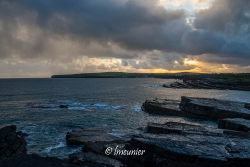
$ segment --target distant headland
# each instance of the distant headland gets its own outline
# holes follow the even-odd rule
[[[237,90],[241,90],[250,91],[250,73],[209,73],[211,74],[205,73],[190,73],[186,72],[180,73],[134,73],[114,72],[105,72],[101,73],[84,73],[80,74],[58,75],[53,75],[52,78],[151,78],[174,79],[178,79],[179,81],[174,82],[170,84],[165,84],[161,86],[168,88],[187,89],[222,89]]]
[[[208,78],[235,79],[250,79],[250,73],[193,73],[189,72],[171,73],[135,73],[117,72],[102,72],[98,73],[87,73],[73,74],[53,75],[52,74],[51,78],[171,78],[176,79],[195,78],[193,79],[202,78]]]

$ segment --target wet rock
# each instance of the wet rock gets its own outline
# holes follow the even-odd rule
[[[67,161],[56,158],[42,157],[39,156],[34,154],[30,155],[24,154],[20,154],[10,158],[0,161],[0,167],[77,167],[77,165],[74,165],[67,162]],[[99,167],[94,165],[96,164],[89,165],[87,164],[85,164],[81,166],[84,167]],[[98,166],[100,167],[102,166]]]
[[[164,84],[163,87],[168,88],[192,88],[188,85],[184,83],[186,82],[182,82],[178,81],[179,82],[175,82],[167,85],[168,84]]]
[[[36,108],[40,109],[38,108],[42,109],[57,108],[65,108],[66,109],[70,106],[63,104],[58,105],[48,104],[28,104],[32,107],[30,108]]]
[[[230,138],[222,136],[211,136],[191,134],[151,134],[147,133],[133,138],[130,143],[127,147],[127,149],[145,149],[145,155],[138,157],[135,156],[130,158],[130,163],[133,163],[135,161],[147,166],[157,166],[170,167],[174,166],[189,167],[229,167],[236,165],[245,166],[245,167],[249,165],[250,155],[250,143],[249,139],[234,138]]]
[[[180,81],[177,81],[173,83],[169,84],[165,84],[162,86],[168,88],[187,89],[218,89],[223,90],[227,89],[234,90],[241,90],[250,91],[250,87],[249,84],[250,84],[249,80],[245,80],[229,79],[218,79],[208,78],[205,78],[201,79],[184,79]]]
[[[59,105],[59,108],[68,108],[68,105]]]
[[[94,142],[89,142],[85,143],[82,149],[83,152],[93,152],[99,154],[105,155],[105,151],[108,147],[115,148],[117,146],[119,146],[119,148],[123,148],[128,142],[129,141],[131,140],[129,139],[121,139],[119,140],[107,142],[106,140],[106,142],[102,141]]]
[[[115,159],[123,163],[126,163],[128,157],[121,155],[116,155],[114,154],[114,150],[118,149],[120,150],[124,149],[127,144],[129,143],[130,139],[121,139],[123,140],[118,140],[114,142],[91,142],[85,143],[82,149],[82,152],[90,152],[101,155],[106,156],[106,149],[111,149],[112,151],[112,153],[107,156],[110,158]]]
[[[161,166],[166,167],[170,166],[197,167],[202,167],[204,166],[209,167],[226,166],[228,165],[227,154],[225,151],[224,144],[226,142],[225,138],[221,137],[214,137],[198,135],[189,135],[167,134],[162,135],[148,134],[144,134],[131,140],[131,144],[130,144],[128,149],[133,149],[137,148],[141,149],[145,149],[145,155],[142,157],[134,157],[133,161],[137,160],[142,164],[147,164],[147,166]]]
[[[168,122],[164,124],[150,123],[148,124],[147,131],[148,133],[163,134],[184,134],[182,135],[189,134],[203,135],[214,136],[223,136],[223,131],[218,129],[213,128],[208,126],[202,125],[193,124],[189,123],[172,122]]]
[[[159,99],[156,99],[152,100],[148,100],[144,103],[142,107],[143,111],[144,111],[151,114],[156,114],[172,116],[185,116],[185,114],[180,110],[179,106],[180,102],[176,100]]]
[[[105,153],[106,146],[104,146],[113,142],[104,142],[100,141],[98,142],[89,142],[85,143],[82,149],[83,152],[92,152],[97,154],[101,154],[104,155]]]
[[[116,167],[125,166],[122,162],[126,162],[126,156],[115,155],[112,151],[110,154],[106,155],[106,149],[108,148],[112,150],[113,151],[118,147],[120,149],[124,148],[125,146],[130,140],[129,138],[121,139],[108,134],[108,130],[104,128],[98,127],[94,128],[85,128],[77,131],[71,132],[67,134],[67,141],[72,143],[73,142],[74,146],[76,144],[83,144],[83,147],[81,152],[75,153],[69,156],[70,161],[75,164],[81,164],[96,163],[97,165],[106,166]],[[74,137],[73,141],[72,140]]]
[[[31,104],[31,108],[41,108],[42,109],[53,108],[54,106],[49,105],[35,104]]]
[[[228,137],[233,138],[244,138],[242,139],[250,138],[250,133],[242,131],[228,130],[223,130],[223,134]]]
[[[235,118],[229,119],[230,118],[226,119],[219,120],[218,127],[218,128],[225,129],[240,131],[242,131],[249,132],[250,130],[250,120],[247,120],[239,118]]]
[[[223,87],[218,87],[218,85],[208,84],[210,83],[204,80],[185,80],[185,79],[181,81],[177,81],[173,83],[166,85],[168,84],[164,84],[163,87],[169,88],[182,89],[223,89]]]
[[[227,118],[239,118],[250,119],[250,110],[244,107],[246,103],[229,101],[215,99],[201,98],[186,97],[182,97],[180,105],[181,110],[186,113],[187,116],[203,119],[210,120],[217,120]]]
[[[0,159],[2,159],[10,157],[18,154],[25,153],[26,153],[26,142],[24,138],[24,134],[20,132],[16,132],[16,126],[14,125],[9,125],[11,126],[0,127]]]
[[[245,106],[245,108],[250,109],[250,104],[248,103],[246,103]]]
[[[227,143],[225,148],[229,154],[229,156],[227,158],[230,163],[230,166],[247,166],[245,167],[249,166],[250,160],[250,142],[249,138],[247,139],[232,138],[230,143]]]
[[[96,127],[94,128],[83,128],[79,130],[74,130],[70,132],[68,132],[66,136],[66,140],[68,145],[79,145],[84,144],[88,142],[96,142],[100,141],[107,142],[118,140],[120,139],[114,136],[110,135],[108,130],[104,128],[100,127]]]
[[[80,153],[75,153],[69,156],[70,162],[76,164],[81,164],[96,164],[96,166],[109,167],[124,167],[126,166],[119,161],[111,158],[107,156],[105,156],[91,152],[78,152]]]

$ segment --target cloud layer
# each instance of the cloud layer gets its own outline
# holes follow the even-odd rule
[[[86,68],[75,69],[77,61],[82,61],[84,65],[81,66],[87,66],[86,62],[94,58],[104,62],[108,59],[115,59],[119,60],[116,68],[110,68],[107,62],[107,70],[126,70],[147,69],[158,69],[173,70],[177,71],[194,69],[196,67],[185,64],[184,60],[193,59],[208,63],[216,63],[249,68],[250,64],[250,1],[246,0],[216,0],[207,8],[199,11],[195,14],[193,23],[187,23],[189,17],[185,10],[176,10],[159,5],[159,0],[44,0],[0,0],[0,60],[5,69],[3,72],[5,76],[13,64],[40,62],[40,66],[52,66],[59,70],[54,70],[46,71],[46,73],[53,73],[58,71],[69,72],[85,72]],[[88,72],[94,71],[98,71],[98,67],[92,67],[88,66]],[[99,72],[103,69],[100,65]],[[39,67],[38,72],[42,71]]]

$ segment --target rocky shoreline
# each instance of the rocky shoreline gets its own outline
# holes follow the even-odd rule
[[[184,89],[210,89],[229,90],[235,90],[250,91],[250,80],[244,79],[246,80],[234,79],[222,79],[204,78],[200,78],[198,79],[183,79],[170,84],[163,84],[163,87],[167,88]]]
[[[41,157],[34,154],[30,155],[26,153],[26,148],[25,135],[20,132],[16,132],[16,127],[12,125],[0,128],[0,167],[28,167],[39,166],[57,167],[61,166],[66,167],[126,167],[153,167],[157,166],[164,167],[229,167],[238,166],[245,167],[249,166],[250,160],[250,111],[248,103],[236,102],[213,99],[186,97],[182,97],[181,101],[163,99],[147,100],[142,107],[144,112],[155,115],[185,117],[189,117],[195,120],[211,120],[217,123],[217,127],[201,123],[197,121],[177,122],[169,121],[163,124],[149,122],[143,133],[134,135],[130,138],[119,138],[111,135],[109,131],[102,127],[83,128],[71,131],[66,134],[66,140],[68,145],[77,145],[82,146],[82,150],[72,154],[65,160],[47,157]]]

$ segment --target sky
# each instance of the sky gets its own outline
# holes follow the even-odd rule
[[[63,74],[116,71],[129,72],[151,72],[156,73],[173,72],[198,72],[207,73],[250,72],[250,0],[244,0],[120,0],[0,0],[0,78],[16,78],[49,77],[54,74]]]

